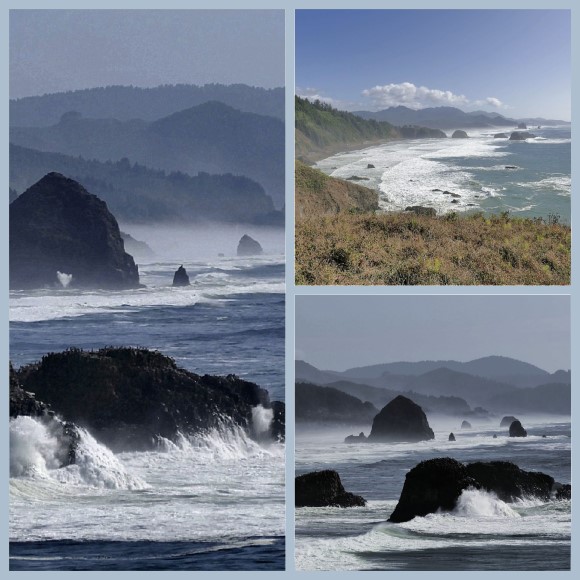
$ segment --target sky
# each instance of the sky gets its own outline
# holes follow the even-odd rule
[[[415,109],[431,106],[455,106],[465,111],[484,110],[518,118],[538,116],[569,121],[571,114],[571,23],[569,10],[298,10],[296,14],[296,93],[302,96],[325,99],[335,107],[346,110],[379,110],[400,104]]]
[[[550,372],[570,368],[570,302],[567,296],[539,295],[533,296],[511,295],[459,295],[371,296],[365,295],[327,296],[296,296],[296,360],[304,360],[320,369],[340,371],[359,366],[400,361],[443,360],[455,360],[463,362],[490,355],[506,356],[536,365]]]
[[[112,85],[129,85],[149,87],[167,84],[241,83],[268,88],[284,86],[285,49],[284,42],[284,11],[278,10],[11,10],[10,15],[10,98],[16,98],[70,90]]]

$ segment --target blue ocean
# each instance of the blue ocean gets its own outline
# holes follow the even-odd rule
[[[499,429],[499,421],[474,424],[471,430],[460,430],[458,420],[428,417],[436,439],[417,443],[374,443],[344,444],[345,435],[362,431],[368,432],[369,426],[322,429],[296,425],[296,474],[325,469],[337,469],[346,490],[362,496],[369,501],[365,507],[343,508],[296,508],[296,565],[299,570],[551,570],[569,570],[571,550],[571,504],[569,500],[545,502],[532,497],[513,503],[505,503],[492,493],[473,489],[464,491],[453,511],[431,514],[398,525],[387,521],[398,502],[407,472],[422,460],[438,457],[451,457],[466,463],[478,461],[511,461],[523,469],[547,473],[563,484],[571,482],[571,423],[563,417],[521,417],[528,430],[528,437],[520,439],[508,438],[507,429]],[[446,440],[450,431],[455,432],[456,442]]]
[[[507,138],[494,138],[496,134],[503,132],[509,137],[511,131],[503,128],[468,130],[469,139],[429,139],[394,141],[362,150],[342,153],[320,161],[315,165],[327,174],[344,179],[355,176],[360,184],[378,190],[380,195],[379,203],[382,211],[402,211],[408,206],[418,205],[435,208],[438,213],[480,211],[491,213],[507,212],[516,217],[557,217],[561,222],[570,223],[571,170],[571,130],[569,126],[530,128],[530,132],[534,137],[521,141],[512,141]],[[457,195],[452,197],[446,191]]]
[[[114,454],[84,430],[76,464],[62,468],[52,460],[59,442],[46,424],[29,417],[19,417],[10,423],[10,570],[283,570],[285,550],[284,444],[255,442],[242,429],[230,427],[166,442],[157,451]],[[200,374],[235,374],[268,389],[272,400],[284,400],[284,233],[262,232],[263,255],[252,257],[235,257],[236,232],[206,231],[202,237],[177,231],[149,232],[147,228],[134,228],[129,232],[148,241],[157,256],[139,263],[143,288],[124,292],[82,291],[64,287],[10,294],[10,357],[16,366],[36,361],[49,351],[59,351],[74,346],[90,350],[109,345],[127,345],[154,348],[174,358],[178,365]],[[182,263],[191,278],[191,287],[172,288],[173,271]]]

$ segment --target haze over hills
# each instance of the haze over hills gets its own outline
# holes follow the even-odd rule
[[[435,129],[461,129],[495,127],[510,127],[514,128],[520,123],[532,125],[564,125],[570,123],[560,120],[552,120],[541,118],[512,119],[497,113],[492,113],[481,111],[465,112],[458,108],[446,106],[415,109],[403,106],[396,106],[374,112],[370,111],[354,111],[353,114],[365,119],[386,122],[396,125],[420,125]]]
[[[244,175],[259,182],[280,208],[284,203],[284,125],[282,121],[268,116],[242,112],[222,103],[214,101],[204,103],[151,122],[140,120],[121,121],[116,119],[88,119],[75,112],[65,113],[56,124],[46,127],[11,127],[10,141],[24,147],[103,161],[118,161],[125,158],[154,169],[183,172],[194,175],[200,172]]]
[[[505,357],[485,357],[464,363],[453,361],[423,361],[416,363],[390,363],[348,370],[344,372],[322,371],[303,361],[296,361],[295,380],[330,386],[380,406],[398,394],[413,394],[414,400],[425,408],[447,413],[454,412],[467,414],[471,407],[483,407],[490,411],[499,413],[523,410],[527,412],[570,414],[570,374],[564,370],[551,374],[533,365]],[[469,368],[492,376],[468,373]],[[438,403],[436,398],[452,398]],[[511,377],[509,382],[497,378]],[[537,369],[537,373],[531,374],[529,369]],[[388,368],[398,373],[384,371]]]
[[[133,86],[111,86],[55,93],[10,100],[10,126],[45,127],[57,124],[62,115],[70,111],[76,111],[87,118],[112,118],[122,121],[137,119],[153,121],[179,111],[193,107],[209,101],[218,101],[241,111],[275,117],[280,120],[284,120],[285,88],[266,89],[242,84],[225,85],[221,84],[208,84],[200,86],[187,84],[167,85],[150,88],[144,88]]]
[[[10,201],[48,173],[55,171],[69,177],[82,184],[105,201],[114,215],[123,222],[141,223],[217,221],[222,222],[249,222],[276,225],[283,225],[283,212],[275,211],[273,203],[260,184],[246,177],[228,174],[214,175],[203,173],[193,176],[178,172],[168,173],[129,162],[126,158],[116,162],[89,161],[83,158],[25,148],[10,144]]]

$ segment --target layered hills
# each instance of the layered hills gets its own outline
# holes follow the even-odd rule
[[[112,118],[86,118],[79,112],[69,111],[62,115],[58,122],[49,126],[12,126],[10,130],[10,142],[27,148],[98,160],[104,162],[115,162],[125,158],[153,169],[194,175],[199,172],[244,175],[259,182],[279,207],[284,203],[284,123],[278,119],[260,114],[243,112],[218,101],[209,101],[152,121],[139,119],[123,120]]]

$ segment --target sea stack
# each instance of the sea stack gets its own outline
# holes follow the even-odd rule
[[[468,138],[468,134],[463,130],[455,130],[452,135],[452,138],[462,138],[460,139]]]
[[[464,420],[461,425],[461,429],[471,429],[472,427],[472,425],[466,420]]]
[[[519,420],[516,417],[512,416],[504,416],[501,421],[500,424],[500,428],[509,428],[512,423]]]
[[[362,497],[346,491],[343,486],[338,473],[333,470],[323,470],[325,471],[312,472],[299,476],[295,478],[295,503],[296,507],[324,507],[328,506],[345,507],[366,506],[366,500]]]
[[[448,441],[454,441],[452,442],[456,441],[456,440],[455,436],[453,432],[452,432],[449,434]]]
[[[185,268],[181,265],[177,270],[174,275],[172,286],[175,287],[182,287],[190,285],[190,281],[189,277]]]
[[[126,253],[117,221],[102,200],[91,194],[79,183],[58,173],[49,173],[10,204],[9,211],[10,226],[9,241],[10,263],[10,288],[17,289],[41,288],[58,284],[57,271],[71,275],[70,286],[83,288],[126,289],[139,287],[139,272],[132,256]]]
[[[434,434],[428,423],[427,418],[421,407],[406,397],[399,395],[385,406],[374,418],[368,441],[373,442],[415,442],[434,439]]]
[[[516,421],[512,422],[509,428],[509,436],[512,437],[527,437],[527,432],[523,427],[520,421],[516,420]]]
[[[263,253],[263,250],[260,244],[255,240],[249,236],[245,234],[240,240],[237,249],[237,256],[246,256],[259,255]]]

